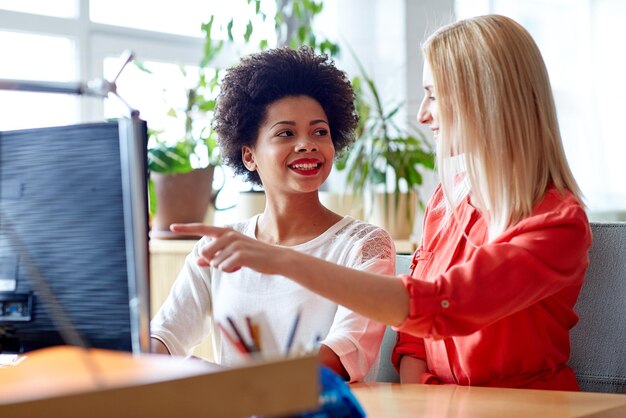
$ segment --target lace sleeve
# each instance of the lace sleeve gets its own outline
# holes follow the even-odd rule
[[[385,330],[385,325],[361,316],[340,305],[337,309],[332,327],[324,341],[339,357],[350,376],[351,381],[357,381],[367,377],[377,376],[379,349]],[[337,234],[334,246],[343,253],[342,264],[352,268],[371,273],[389,276],[395,273],[395,251],[393,241],[387,232],[380,228],[361,221],[353,221]]]
[[[395,261],[395,249],[393,241],[388,233],[382,228],[359,221],[356,225],[350,225],[338,232],[337,237],[344,236],[345,242],[351,244],[350,255],[354,263],[353,267],[358,267],[378,261]]]
[[[373,259],[382,259],[387,260],[392,258],[394,254],[394,245],[392,240],[388,233],[385,231],[376,227],[371,227],[366,233],[360,241],[362,242],[361,251],[361,262],[364,263]]]

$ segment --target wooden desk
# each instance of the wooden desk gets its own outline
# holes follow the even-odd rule
[[[387,383],[358,383],[350,386],[370,418],[436,417],[459,418],[498,418],[502,417],[513,418],[553,418],[580,417],[609,418],[626,417],[626,395],[573,392],[491,388],[408,384],[403,385]]]

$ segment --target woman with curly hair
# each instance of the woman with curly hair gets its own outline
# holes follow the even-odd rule
[[[342,151],[353,141],[357,120],[352,86],[343,72],[337,69],[327,56],[315,54],[310,48],[304,47],[297,50],[282,48],[251,55],[227,72],[221,87],[214,123],[224,161],[247,180],[264,188],[267,202],[264,213],[229,227],[253,240],[286,248],[351,268],[381,274],[394,274],[395,250],[390,236],[380,228],[333,212],[319,203],[318,190],[330,174],[336,153]],[[280,275],[264,275],[245,268],[228,273],[199,262],[203,251],[212,241],[202,237],[189,256],[166,301],[151,323],[154,347],[157,352],[185,355],[207,335],[211,335],[217,363],[225,365],[236,364],[242,357],[217,325],[232,322],[241,330],[247,330],[246,318],[263,318],[260,343],[265,354],[284,352],[287,346],[305,347],[320,339],[319,357],[321,362],[350,381],[362,380],[374,365],[374,373],[384,327],[316,294]],[[300,319],[297,332],[291,336],[295,317]]]

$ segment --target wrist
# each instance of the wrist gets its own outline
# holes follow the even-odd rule
[[[282,248],[280,253],[277,255],[278,263],[278,274],[291,278],[295,278],[299,267],[298,255],[300,255],[297,251],[287,248]]]

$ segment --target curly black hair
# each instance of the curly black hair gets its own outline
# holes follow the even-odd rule
[[[241,150],[244,145],[252,147],[256,144],[259,129],[266,119],[268,106],[280,99],[291,96],[307,96],[316,100],[322,107],[328,118],[331,136],[337,156],[353,141],[358,119],[354,104],[354,91],[346,74],[335,67],[334,62],[326,55],[318,55],[309,47],[303,46],[296,50],[286,48],[277,48],[247,56],[236,66],[228,70],[222,82],[212,128],[217,132],[220,149],[223,161],[237,173],[254,184],[261,185],[261,180],[256,171],[248,171],[242,161]]]

